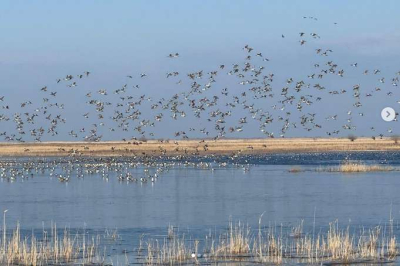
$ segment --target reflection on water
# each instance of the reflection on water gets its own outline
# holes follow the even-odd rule
[[[390,214],[395,222],[396,231],[400,208],[400,180],[398,172],[383,172],[348,174],[321,172],[314,171],[319,167],[338,163],[346,158],[366,161],[370,163],[382,163],[396,165],[400,163],[400,153],[357,153],[353,154],[329,154],[309,155],[305,154],[257,157],[250,156],[235,159],[234,164],[221,165],[222,161],[232,161],[232,158],[218,158],[208,159],[211,165],[188,164],[184,165],[175,160],[169,164],[155,182],[121,182],[118,178],[119,172],[110,167],[104,179],[104,169],[78,177],[80,173],[74,165],[61,158],[59,163],[51,165],[53,172],[61,172],[70,166],[70,182],[62,182],[47,169],[42,172],[34,170],[34,178],[17,178],[11,183],[4,178],[0,178],[0,210],[8,209],[7,224],[14,224],[19,220],[22,228],[28,231],[33,228],[39,229],[53,221],[60,227],[83,228],[96,232],[117,228],[120,239],[117,250],[132,250],[136,246],[141,235],[165,235],[169,224],[173,225],[189,233],[194,237],[207,234],[209,229],[214,230],[225,228],[229,221],[242,221],[257,229],[259,216],[263,213],[263,223],[283,224],[287,228],[304,219],[305,230],[309,230],[314,223],[317,228],[326,228],[329,222],[339,219],[339,224],[370,227],[388,222]],[[156,167],[141,164],[133,165],[120,161],[119,171],[128,171],[134,176],[140,177],[145,169],[153,171]],[[294,164],[298,166],[304,171],[297,173],[289,173]],[[32,159],[19,159],[16,161],[32,161]],[[55,160],[48,158],[48,162]]]

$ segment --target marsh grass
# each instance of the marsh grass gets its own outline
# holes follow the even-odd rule
[[[152,265],[158,264],[159,265],[164,264],[168,264],[172,265],[177,264],[181,264],[187,261],[191,258],[191,254],[192,246],[187,244],[185,236],[181,236],[183,237],[166,238],[161,241],[157,239],[153,240],[151,239],[147,241],[147,255],[145,260],[145,264]]]
[[[98,247],[99,247],[100,237],[89,237],[85,234],[71,234],[70,230],[66,229],[60,234],[56,225],[52,225],[50,232],[43,230],[40,238],[33,232],[28,236],[23,236],[22,237],[19,222],[9,235],[7,233],[5,219],[2,227],[3,236],[0,242],[0,264],[5,265],[48,265],[83,264],[102,264],[104,260],[104,256],[100,254]]]
[[[229,223],[227,230],[212,236],[207,236],[202,246],[203,250],[198,251],[201,240],[186,239],[185,235],[177,236],[171,239],[167,238],[163,240],[148,240],[145,263],[150,265],[175,264],[195,264],[237,261],[273,264],[280,264],[292,262],[296,262],[309,264],[316,263],[340,264],[369,262],[387,262],[394,261],[398,254],[397,240],[393,233],[393,220],[386,226],[378,226],[369,229],[361,228],[353,231],[349,226],[343,229],[337,221],[330,223],[326,233],[304,233],[303,221],[286,231],[282,225],[262,227],[260,217],[258,230],[253,230],[250,226],[239,223]]]
[[[295,238],[298,238],[302,236],[303,234],[303,230],[304,220],[300,220],[302,221],[296,226],[292,227],[291,233],[290,237],[291,236]]]
[[[211,255],[214,257],[221,257],[242,256],[247,256],[251,251],[251,242],[253,241],[253,237],[251,234],[251,228],[240,223],[234,225],[231,221],[230,223],[227,232],[223,233],[219,236],[219,245],[214,249],[212,249]]]
[[[116,242],[116,241],[121,239],[120,235],[118,234],[118,230],[116,229],[111,230],[107,229],[106,228],[103,238],[108,241]]]
[[[170,239],[174,238],[175,234],[174,231],[174,227],[170,224],[168,227],[168,238]]]
[[[393,167],[380,165],[369,165],[359,162],[343,161],[340,165],[336,167],[324,168],[318,168],[317,171],[326,172],[336,172],[347,173],[368,172],[380,172],[395,171],[397,170]]]

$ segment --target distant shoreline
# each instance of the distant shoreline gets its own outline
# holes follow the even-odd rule
[[[230,139],[208,140],[171,140],[167,141],[155,140],[141,141],[137,140],[125,141],[85,142],[52,142],[30,143],[0,143],[0,157],[61,156],[92,156],[96,157],[105,156],[158,156],[163,155],[167,156],[184,155],[229,155],[289,153],[338,152],[349,151],[353,152],[360,151],[400,151],[400,144],[389,138],[378,139],[374,140],[370,138],[359,138],[354,141],[344,138],[282,138],[280,139]]]

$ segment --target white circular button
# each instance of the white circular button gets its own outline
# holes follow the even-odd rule
[[[389,122],[394,120],[396,116],[396,113],[394,109],[390,107],[387,107],[383,109],[381,113],[381,116],[383,120]]]

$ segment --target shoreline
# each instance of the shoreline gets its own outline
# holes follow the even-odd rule
[[[29,157],[36,156],[40,157],[53,156],[91,156],[95,157],[108,156],[122,156],[126,157],[139,156],[159,156],[198,155],[202,156],[207,155],[253,155],[281,153],[307,153],[330,152],[395,151],[400,151],[400,144],[395,143],[394,139],[386,138],[373,140],[372,138],[359,138],[354,141],[344,138],[283,138],[281,139],[230,139],[208,140],[153,140],[141,141],[137,140],[125,141],[81,142],[61,142],[21,143],[0,143],[0,157]]]

